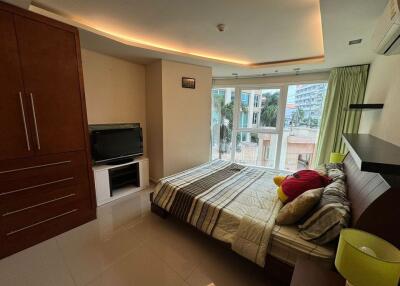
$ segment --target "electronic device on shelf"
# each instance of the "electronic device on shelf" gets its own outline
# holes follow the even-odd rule
[[[92,156],[93,164],[120,164],[131,161],[135,158],[143,155],[143,143],[142,130],[139,124],[115,124],[89,125],[90,132]]]

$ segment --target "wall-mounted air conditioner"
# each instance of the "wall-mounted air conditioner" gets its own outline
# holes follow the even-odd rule
[[[372,38],[373,47],[375,51],[379,54],[389,55],[396,54],[400,53],[400,0],[389,0],[383,14],[379,20],[378,24]]]

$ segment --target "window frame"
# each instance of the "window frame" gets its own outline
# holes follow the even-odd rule
[[[235,154],[237,135],[240,132],[261,133],[278,134],[278,138],[276,154],[274,167],[272,169],[279,170],[282,147],[285,118],[285,108],[287,103],[288,91],[289,86],[294,85],[311,84],[328,83],[328,79],[316,79],[312,80],[290,81],[274,84],[275,83],[249,84],[225,84],[221,85],[213,83],[212,88],[234,88],[234,92],[235,96],[234,101],[232,130],[231,135],[232,136],[231,141],[232,146],[230,160],[235,163]],[[257,126],[256,128],[239,128],[241,95],[242,90],[253,90],[256,89],[280,89],[278,104],[277,127],[261,127]],[[210,158],[212,158],[212,144],[210,139]],[[256,166],[258,167],[270,169],[269,167],[261,166]],[[262,99],[259,99],[259,105]],[[212,127],[210,123],[210,132]],[[250,164],[244,164],[247,165],[254,166]],[[316,144],[318,144],[317,140]]]

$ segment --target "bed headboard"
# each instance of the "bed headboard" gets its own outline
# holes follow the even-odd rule
[[[361,171],[357,166],[350,152],[344,160],[345,170],[348,188],[348,196],[351,203],[352,227],[372,233],[390,242],[400,249],[400,175],[387,175],[376,173]]]

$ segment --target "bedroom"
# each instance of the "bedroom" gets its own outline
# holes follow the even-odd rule
[[[400,58],[399,51],[400,2],[393,0],[353,0],[255,1],[249,4],[242,1],[112,1],[10,0],[0,2],[1,63],[0,82],[5,89],[1,95],[0,192],[0,285],[345,285],[347,280],[354,285],[398,285],[400,268],[398,206],[400,179],[400,134],[398,127]]]

